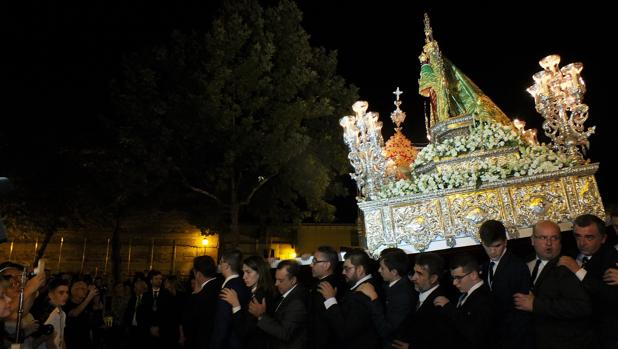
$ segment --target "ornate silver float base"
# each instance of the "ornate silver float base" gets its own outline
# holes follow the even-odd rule
[[[559,223],[563,230],[569,230],[573,219],[580,214],[589,213],[604,217],[604,209],[594,176],[599,164],[590,164],[528,177],[515,177],[502,181],[484,185],[479,188],[468,188],[380,200],[362,202],[358,204],[364,214],[366,241],[368,250],[376,256],[386,247],[399,247],[410,253],[438,250],[479,244],[478,228],[482,222],[488,219],[495,219],[503,221],[509,232],[509,238],[530,237],[532,225],[539,220],[548,219]]]

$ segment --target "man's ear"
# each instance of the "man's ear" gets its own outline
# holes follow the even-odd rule
[[[429,279],[430,283],[431,285],[432,283],[432,285],[437,283],[439,278],[438,275],[434,274],[432,274]]]
[[[474,270],[476,271],[473,271],[471,276],[476,280],[480,280],[482,279],[478,271]]]

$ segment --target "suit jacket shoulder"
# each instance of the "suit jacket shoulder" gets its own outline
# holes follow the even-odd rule
[[[489,332],[486,330],[492,326],[493,310],[491,296],[488,287],[484,284],[470,294],[462,305],[458,309],[453,303],[449,303],[444,306],[444,310],[448,313],[449,322],[458,337],[461,338],[461,345],[465,348],[489,348]]]
[[[418,309],[413,309],[400,329],[398,338],[406,343],[410,343],[412,348],[425,349],[425,348],[438,349],[449,349],[455,347],[451,341],[452,336],[444,334],[450,332],[449,328],[444,329],[448,321],[446,312],[440,307],[435,306],[433,303],[436,297],[440,296],[447,297],[447,293],[442,286],[438,286],[435,290],[431,292]],[[437,327],[436,324],[443,324]]]
[[[363,349],[364,348],[375,348],[379,347],[379,336],[373,322],[371,314],[371,302],[369,298],[361,292],[349,290],[344,297],[342,302],[331,306],[326,312],[326,317],[329,326],[337,336],[337,341],[347,348]]]
[[[306,290],[301,286],[296,286],[287,297],[283,299],[273,315],[263,315],[256,325],[273,338],[272,344],[274,348],[300,348],[304,348],[307,339],[306,334],[307,311],[306,302]]]

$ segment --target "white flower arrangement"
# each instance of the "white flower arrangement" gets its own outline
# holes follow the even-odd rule
[[[467,153],[479,150],[490,150],[503,147],[522,146],[525,144],[513,127],[494,122],[488,122],[476,121],[473,126],[470,126],[470,131],[468,135],[456,136],[438,144],[430,144],[420,151],[412,167],[413,170],[432,161],[437,161],[445,158],[454,157]]]
[[[444,190],[462,188],[474,188],[486,183],[490,183],[513,177],[530,176],[538,174],[556,171],[573,165],[565,155],[553,152],[547,145],[521,145],[519,153],[513,154],[509,161],[498,163],[494,160],[483,161],[478,167],[464,170],[451,169],[439,172],[435,171],[419,175],[414,175],[411,179],[392,182],[383,187],[379,197],[383,199],[422,193],[429,193]]]

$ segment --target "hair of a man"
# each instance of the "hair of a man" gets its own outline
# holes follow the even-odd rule
[[[499,241],[505,241],[507,238],[506,229],[503,223],[499,221],[495,220],[487,220],[481,225],[479,229],[479,233],[482,243],[487,246],[495,243]]]
[[[461,267],[464,273],[469,273],[473,271],[479,271],[479,263],[471,254],[467,253],[461,253],[463,254],[456,255],[451,261],[450,265],[450,269],[453,270]]]
[[[324,245],[317,248],[317,252],[321,253],[324,257],[326,261],[330,262],[330,270],[334,270],[336,267],[339,261],[339,257],[337,252],[333,247]]]
[[[212,278],[217,276],[217,270],[216,265],[213,258],[207,255],[202,255],[204,256],[199,256],[194,258],[193,263],[193,268],[196,272],[200,272],[204,277],[208,278]]]
[[[575,218],[574,222],[574,226],[583,227],[581,228],[585,227],[595,224],[599,232],[602,236],[606,234],[605,227],[605,222],[597,216],[590,214],[584,214]]]
[[[354,249],[347,252],[345,256],[345,260],[350,260],[350,263],[356,267],[361,266],[363,267],[366,275],[370,274],[371,263],[371,259],[365,251],[361,249]]]
[[[154,277],[159,275],[163,275],[161,271],[154,269],[148,273],[148,279],[150,283]]]
[[[410,269],[410,264],[408,256],[403,250],[399,249],[393,249],[386,253],[381,256],[381,260],[384,264],[389,270],[389,271],[396,270],[399,276],[403,277],[407,275]]]
[[[438,254],[430,252],[421,253],[416,256],[415,260],[415,264],[420,266],[428,271],[429,275],[436,275],[439,279],[443,275],[445,266],[445,262],[443,258]]]
[[[234,250],[227,251],[223,253],[221,259],[225,261],[230,267],[230,268],[234,273],[241,274],[242,270],[242,265],[243,257],[242,252],[236,249]]]
[[[298,282],[300,275],[301,271],[301,267],[297,260],[289,259],[288,260],[284,260],[282,261],[278,264],[276,269],[279,270],[286,269],[288,275],[287,276],[290,281],[293,277],[294,279],[295,277]]]
[[[59,278],[53,278],[48,284],[48,288],[51,292],[52,291],[61,286],[67,286],[67,288],[69,287],[69,283],[68,280],[63,279]]]

